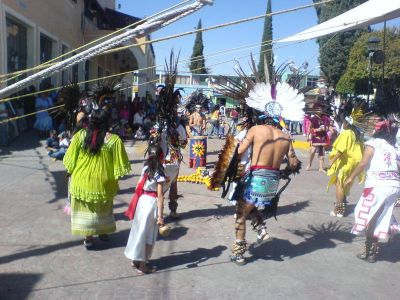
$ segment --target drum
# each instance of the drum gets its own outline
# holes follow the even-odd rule
[[[198,167],[204,167],[206,166],[207,146],[207,137],[205,136],[195,136],[189,139],[189,167],[192,168],[196,169]]]

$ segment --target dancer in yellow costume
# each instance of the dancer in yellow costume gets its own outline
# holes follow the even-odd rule
[[[361,109],[357,108],[353,110],[351,117],[346,117],[344,124],[343,125],[343,130],[333,144],[329,159],[330,159],[330,165],[327,174],[330,178],[328,185],[328,190],[331,185],[335,184],[336,188],[336,200],[333,211],[329,214],[340,218],[344,216],[346,207],[345,200],[349,193],[351,186],[344,187],[344,183],[361,160],[363,151],[363,139],[360,130],[354,125],[358,123],[357,119],[363,116]],[[364,173],[359,175],[359,182],[362,183],[364,181],[365,177]]]

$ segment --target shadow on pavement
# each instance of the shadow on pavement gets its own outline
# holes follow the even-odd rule
[[[121,189],[118,191],[118,195],[130,194],[134,195],[133,194],[135,191],[135,187],[133,186],[125,189]]]
[[[0,299],[5,300],[17,299],[19,300],[23,299],[27,299],[33,288],[37,282],[41,279],[42,275],[34,273],[5,273],[0,275]]]
[[[220,256],[224,250],[228,248],[225,246],[217,246],[211,249],[203,248],[199,248],[194,250],[186,251],[173,252],[169,255],[155,260],[153,262],[157,267],[158,270],[162,270],[171,268],[176,267],[182,265],[186,265],[186,268],[191,268],[198,267],[198,264],[205,262],[211,258],[215,258]]]
[[[94,247],[89,251],[101,251],[103,250],[116,248],[125,247],[127,243],[130,231],[130,229],[124,229],[126,230],[118,231],[109,235],[109,241],[105,242],[99,240],[99,239],[95,238],[95,240]],[[128,220],[125,216],[124,219]]]
[[[57,251],[68,248],[75,247],[81,244],[81,241],[69,241],[63,243],[51,245],[41,246],[43,247],[32,249],[26,250],[16,253],[0,257],[0,264],[3,264],[18,260],[20,259],[29,258],[33,256],[39,256],[48,254]]]
[[[52,188],[54,195],[53,199],[50,200],[46,203],[54,203],[62,199],[66,200],[68,196],[68,178],[65,176],[67,175],[66,171],[51,171],[50,174],[53,179],[54,180],[47,180],[47,173],[46,176],[46,181],[48,181]]]
[[[165,237],[163,237],[160,235],[159,234],[157,240],[161,240],[168,241],[177,240],[186,235],[188,231],[188,228],[183,226],[175,227],[172,226],[171,232],[169,236]]]
[[[393,263],[396,263],[400,261],[400,250],[399,252],[400,246],[400,236],[396,235],[389,243],[383,244],[381,246],[379,250],[378,257],[377,256],[378,261],[385,261]]]
[[[298,212],[309,206],[309,202],[307,199],[306,201],[296,202],[291,204],[279,206],[278,207],[277,213],[277,217],[280,215],[284,215]]]
[[[336,243],[332,240],[338,240],[345,243],[350,243],[354,237],[350,232],[350,228],[342,227],[344,226],[337,221],[335,222],[324,223],[317,225],[308,225],[308,229],[289,231],[294,234],[303,237],[305,240],[297,244],[293,244],[287,240],[277,238],[273,238],[272,241],[268,242],[257,247],[254,244],[249,247],[249,253],[253,256],[248,259],[248,262],[253,262],[259,259],[282,261],[286,258],[290,259],[296,257],[308,254],[321,249],[336,248]]]
[[[233,206],[223,206],[219,204],[216,204],[216,208],[191,210],[186,212],[179,213],[181,219],[186,219],[202,217],[209,217],[211,216],[217,218],[228,216],[232,216],[235,212],[235,207]]]
[[[227,216],[233,216],[235,212],[235,206],[224,206],[216,203],[216,208],[206,209],[200,209],[183,212],[179,214],[181,219],[186,219],[202,217],[212,217],[219,218]],[[276,216],[287,214],[294,213],[299,211],[309,206],[309,201],[304,201],[298,202],[291,204],[278,207],[278,215]]]
[[[38,137],[32,129],[28,131],[22,133],[12,141],[11,141],[9,146],[4,148],[10,152],[15,152],[22,151],[30,149],[33,149],[41,146],[41,141],[39,137]]]

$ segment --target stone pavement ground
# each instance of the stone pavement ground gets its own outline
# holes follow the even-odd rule
[[[126,147],[133,166],[133,173],[120,181],[120,192],[115,198],[115,216],[117,220],[117,231],[108,243],[98,242],[95,250],[87,252],[81,244],[81,238],[70,234],[69,218],[63,213],[67,192],[67,182],[61,161],[54,162],[49,158],[38,140],[29,133],[19,138],[10,149],[3,149],[0,155],[0,299],[243,299],[397,299],[400,291],[399,280],[400,238],[381,248],[381,261],[371,265],[359,260],[354,256],[361,249],[363,238],[355,238],[349,233],[353,219],[352,214],[340,220],[329,216],[334,198],[334,189],[326,193],[327,176],[316,171],[317,160],[313,170],[295,177],[281,198],[278,221],[270,219],[267,224],[273,240],[259,247],[250,246],[247,266],[239,267],[228,260],[233,239],[234,228],[233,209],[226,200],[220,198],[220,192],[209,192],[203,184],[179,183],[179,191],[183,196],[179,202],[180,221],[168,223],[173,226],[171,236],[158,240],[153,256],[153,261],[158,267],[157,273],[140,277],[133,271],[123,253],[130,229],[130,222],[124,218],[123,213],[129,202],[142,167],[144,144],[127,142]],[[208,168],[212,168],[222,145],[222,140],[209,140]],[[354,186],[349,200],[352,211],[362,190],[362,186]],[[180,174],[189,174],[193,171],[183,164]],[[306,163],[307,152],[298,151],[300,158]],[[248,240],[255,241],[255,233],[249,230]]]

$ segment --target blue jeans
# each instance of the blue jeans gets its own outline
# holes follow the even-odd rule
[[[231,125],[231,133],[234,135],[236,132],[236,127],[238,123],[238,120],[232,120]]]
[[[216,120],[211,120],[211,122],[210,122],[212,126],[208,134],[208,136],[217,136],[219,133],[219,122]]]
[[[66,148],[62,147],[57,151],[50,151],[48,155],[53,158],[57,159],[58,160],[62,160],[66,152]]]

